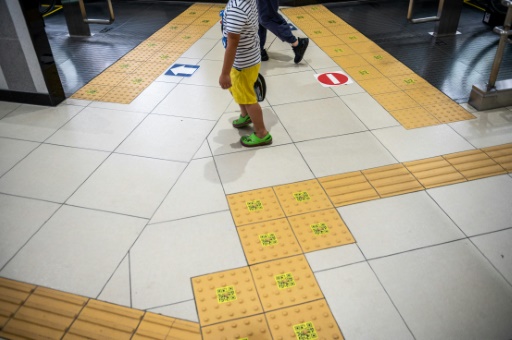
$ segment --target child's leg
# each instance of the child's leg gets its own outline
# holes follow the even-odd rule
[[[268,133],[264,123],[262,111],[261,107],[258,102],[254,104],[241,104],[240,106],[243,116],[245,111],[250,117],[254,127],[254,131],[257,137],[261,138],[265,137]]]

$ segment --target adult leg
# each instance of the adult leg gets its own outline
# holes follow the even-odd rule
[[[297,43],[297,38],[293,35],[289,26],[285,19],[278,13],[279,3],[278,5],[278,0],[258,0],[259,20],[260,24],[270,31],[280,39],[293,45]]]

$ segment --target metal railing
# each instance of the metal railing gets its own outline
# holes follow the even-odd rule
[[[89,19],[87,16],[86,8],[85,7],[84,0],[78,0],[79,2],[80,9],[84,23],[91,24],[99,24],[108,25],[112,23],[115,19],[111,0],[106,0],[109,12],[109,18],[107,19]]]
[[[412,23],[421,23],[434,21],[438,21],[440,20],[443,7],[444,3],[444,0],[439,0],[438,12],[436,16],[427,17],[414,19],[412,18],[414,6],[414,0],[410,0],[407,15],[407,20]]]
[[[497,79],[500,66],[502,61],[503,55],[504,50],[507,42],[512,43],[512,41],[507,37],[512,36],[511,24],[512,20],[512,0],[503,0],[502,3],[504,6],[508,8],[503,27],[498,26],[493,29],[494,32],[500,35],[499,42],[495,57],[491,70],[489,81],[487,84],[487,90],[490,90],[494,88]]]

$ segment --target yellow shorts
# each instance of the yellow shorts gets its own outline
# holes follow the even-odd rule
[[[235,102],[242,105],[247,104],[254,104],[258,102],[256,94],[254,88],[254,84],[256,81],[259,73],[260,67],[260,63],[246,69],[238,70],[232,67],[230,74],[232,85],[230,91],[233,97]]]

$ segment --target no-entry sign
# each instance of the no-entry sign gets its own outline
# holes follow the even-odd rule
[[[352,82],[348,76],[341,72],[327,72],[325,73],[319,74],[315,74],[315,76],[322,86],[327,87],[337,86],[352,83]]]

